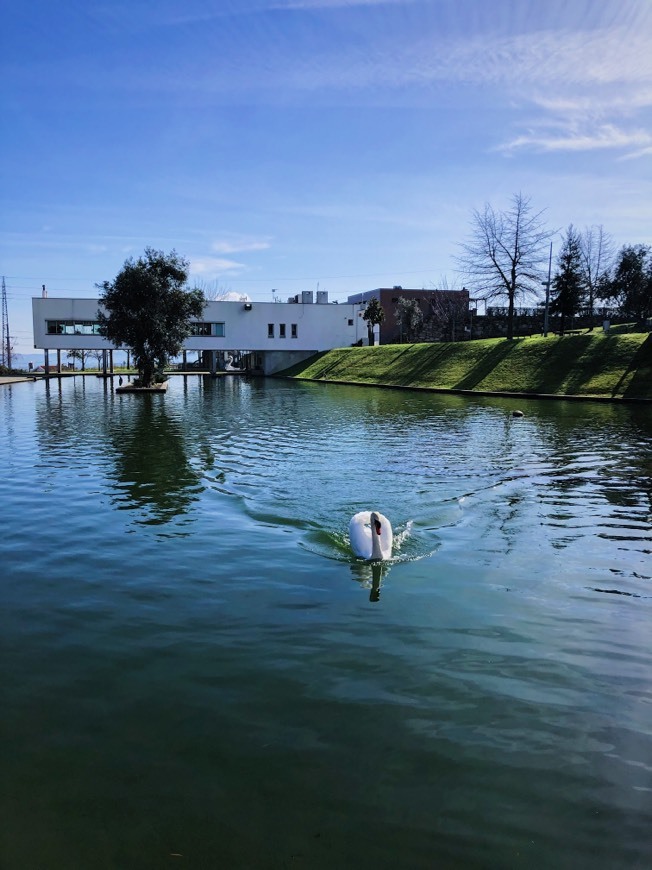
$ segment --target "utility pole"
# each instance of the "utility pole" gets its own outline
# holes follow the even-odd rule
[[[550,297],[551,275],[551,270],[552,252],[553,242],[550,243],[549,261],[548,276],[547,281],[541,283],[546,287],[546,294],[544,314],[544,323],[543,334],[547,338],[549,326],[549,303]]]
[[[2,364],[6,366],[8,370],[11,370],[11,342],[9,326],[5,276],[2,277],[2,300],[1,304],[2,310],[2,352],[1,356]]]

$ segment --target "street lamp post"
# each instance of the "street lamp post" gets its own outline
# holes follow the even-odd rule
[[[549,263],[548,276],[547,281],[541,283],[546,289],[546,294],[544,314],[544,321],[543,334],[547,338],[549,326],[549,304],[551,280],[551,271],[552,249],[552,241],[550,244]]]

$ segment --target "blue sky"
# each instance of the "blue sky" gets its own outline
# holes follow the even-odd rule
[[[6,276],[10,324],[20,354],[32,351],[31,300],[45,283],[50,295],[94,296],[94,284],[114,277],[127,257],[140,255],[146,246],[177,251],[191,261],[191,280],[271,301],[274,288],[282,298],[301,290],[328,290],[331,300],[380,286],[428,287],[456,281],[454,257],[469,231],[470,212],[488,202],[503,209],[515,192],[531,196],[534,209],[545,209],[550,228],[602,224],[617,243],[652,243],[652,3],[648,0],[252,0],[61,0],[6,0],[2,30],[2,189],[0,273]]]

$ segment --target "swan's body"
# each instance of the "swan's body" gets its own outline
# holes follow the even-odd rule
[[[391,558],[393,537],[392,526],[388,519],[378,512],[362,511],[352,517],[349,527],[349,535],[352,549],[356,556],[369,560],[387,560]]]

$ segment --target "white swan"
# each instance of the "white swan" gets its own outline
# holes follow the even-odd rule
[[[349,535],[352,548],[356,556],[369,560],[387,560],[391,558],[393,537],[392,526],[388,519],[379,512],[362,511],[353,516],[349,525]]]

